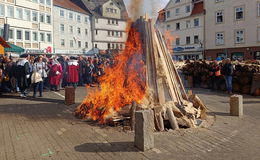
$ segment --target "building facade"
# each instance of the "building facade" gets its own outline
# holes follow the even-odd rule
[[[75,1],[65,0],[62,1],[58,0],[53,0],[54,6],[53,10],[54,24],[54,54],[67,54],[71,55],[75,54],[79,55],[86,54],[93,54],[92,48],[92,42],[91,19],[91,15],[86,8],[81,7],[84,5]]]
[[[239,59],[260,59],[260,1],[258,0],[206,0],[205,3],[205,8],[207,12],[205,18],[206,47],[205,54],[205,58],[210,59],[214,59],[218,57],[228,57],[234,60]]]
[[[126,30],[127,24],[127,19],[128,17],[125,5],[123,0],[98,0],[100,1],[92,0],[82,0],[82,1],[85,5],[85,7],[89,9],[93,16],[92,17],[92,35],[93,47],[95,51],[95,53],[98,53],[104,51],[115,50],[119,50],[124,49],[127,36]]]
[[[171,0],[163,10],[159,14],[160,19],[157,24],[162,33],[166,36],[166,41],[170,41],[170,49],[172,50],[174,58],[178,60],[195,59],[203,59],[204,45],[204,14],[205,14],[203,1],[199,0],[196,1],[192,0]],[[164,22],[162,22],[162,16],[165,15]]]
[[[5,23],[10,25],[9,36],[9,42],[10,42],[16,45],[24,48],[26,53],[40,54],[47,53],[51,53],[53,46],[53,29],[52,8],[52,0],[0,0],[0,28],[1,32],[0,33],[3,37],[4,25]]]

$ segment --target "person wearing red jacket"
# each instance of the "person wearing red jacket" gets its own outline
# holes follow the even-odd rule
[[[51,59],[51,61],[49,67],[50,69],[49,74],[49,78],[52,92],[53,90],[58,91],[58,86],[60,83],[60,81],[62,77],[62,67],[60,63],[56,60]]]
[[[76,88],[79,81],[79,64],[76,57],[71,57],[68,63],[68,71],[67,69],[68,73],[67,82],[69,86],[74,86]]]

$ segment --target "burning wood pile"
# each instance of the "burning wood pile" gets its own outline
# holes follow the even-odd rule
[[[254,75],[255,75],[260,73],[260,67],[259,62],[255,61],[256,62],[250,62],[248,61],[244,63],[240,62],[233,62],[234,67],[233,84],[233,91],[236,92],[244,94],[250,94],[253,83]],[[211,70],[213,67],[213,63],[210,61],[187,61],[185,66],[182,67],[182,70],[185,76],[185,79],[189,80],[188,85],[190,87],[194,86],[198,87],[207,88],[213,87],[211,85]],[[214,86],[214,89],[219,89],[224,91],[226,89],[225,82],[223,74],[218,81],[219,81],[218,86]],[[259,95],[258,92],[260,91],[254,91],[253,95]],[[221,68],[223,67],[223,63],[219,64]]]
[[[157,131],[164,131],[165,129],[166,123],[168,123],[172,129],[177,129],[180,127],[188,127],[186,128],[196,127],[197,119],[201,118],[202,119],[206,118],[206,107],[197,95],[187,95],[183,85],[165,43],[164,38],[159,31],[155,30],[150,19],[148,20],[142,17],[132,24],[129,30],[128,37],[125,50],[115,58],[115,64],[113,67],[106,70],[106,74],[100,79],[101,89],[89,94],[80,106],[76,109],[75,113],[78,118],[88,119],[102,123],[108,123],[116,121],[123,117],[130,119],[130,126],[134,127],[134,112],[137,110],[153,109],[155,117],[155,127]]]

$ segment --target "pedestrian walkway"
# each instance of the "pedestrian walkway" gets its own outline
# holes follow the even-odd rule
[[[0,98],[0,160],[37,160],[41,159],[62,160],[95,160],[103,159],[136,160],[140,159],[176,160],[180,159],[184,160],[197,159],[205,160],[214,159],[259,160],[260,154],[259,150],[260,146],[260,125],[259,127],[260,119],[260,99],[255,97],[245,97],[244,111],[245,115],[243,118],[229,117],[229,98],[226,94],[210,92],[207,90],[194,90],[202,99],[207,105],[212,113],[216,114],[216,121],[212,127],[208,128],[182,130],[160,133],[155,133],[155,149],[144,153],[139,151],[133,147],[134,134],[130,132],[126,133],[117,128],[98,126],[84,122],[75,118],[72,113],[76,105],[67,107],[63,103],[64,90],[58,94],[54,92],[45,93],[44,98],[35,98],[22,99],[17,96],[5,96]],[[86,88],[77,88],[76,100],[79,104],[86,94]]]

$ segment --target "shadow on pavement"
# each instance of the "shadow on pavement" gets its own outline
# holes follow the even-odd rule
[[[42,118],[47,119],[76,119],[73,114],[74,106],[66,107],[66,106],[62,104],[52,103],[41,103],[37,104],[14,104],[0,105],[0,114],[20,115],[25,117],[28,118],[36,120],[41,120]]]
[[[230,113],[220,112],[210,112],[210,115],[225,116],[230,116]]]
[[[80,152],[139,152],[139,150],[138,149],[134,147],[134,142],[112,142],[110,143],[87,143],[79,145],[74,147],[75,151]]]
[[[60,103],[64,104],[64,100],[54,99],[47,98],[41,97],[34,98],[29,96],[26,98],[21,98],[20,96],[10,95],[1,95],[0,98],[8,98],[12,99],[27,100],[39,102],[56,103]]]

